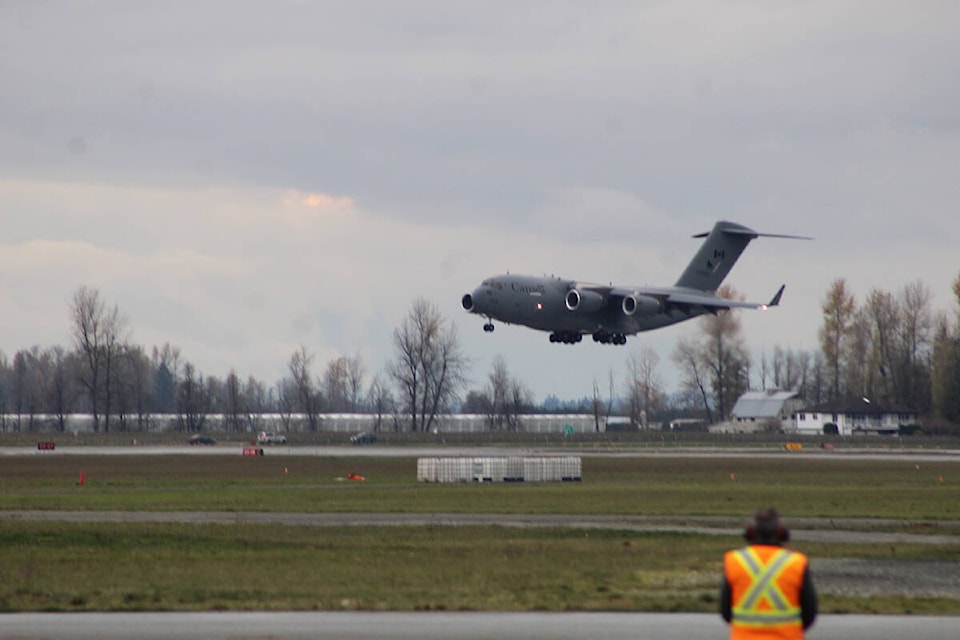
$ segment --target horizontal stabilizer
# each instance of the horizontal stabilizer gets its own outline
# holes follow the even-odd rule
[[[724,228],[722,233],[729,235],[737,235],[749,237],[751,239],[759,237],[792,239],[809,240],[813,240],[814,238],[807,236],[784,234],[779,234],[761,233],[745,228]],[[711,232],[705,232],[691,236],[694,238],[705,238],[709,236]]]

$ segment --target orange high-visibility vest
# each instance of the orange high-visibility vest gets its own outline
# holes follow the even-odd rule
[[[752,545],[745,548],[726,552],[724,559],[725,576],[731,590],[732,615],[730,640],[750,640],[771,639],[800,640],[804,637],[800,601],[803,578],[808,561],[804,554],[771,545]]]

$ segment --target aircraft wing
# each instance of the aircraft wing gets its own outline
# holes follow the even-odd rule
[[[676,290],[670,291],[665,298],[666,304],[683,306],[702,307],[714,310],[725,310],[733,308],[765,309],[769,307],[778,306],[786,285],[782,285],[769,303],[746,302],[726,299],[706,292]]]
[[[734,308],[757,309],[764,309],[778,305],[786,285],[781,286],[769,303],[747,302],[727,299],[707,292],[679,287],[656,288],[640,287],[636,289],[595,284],[573,283],[571,288],[594,293],[613,304],[620,305],[625,298],[652,300],[661,311],[670,307],[703,308],[712,312]]]

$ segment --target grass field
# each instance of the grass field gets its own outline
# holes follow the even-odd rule
[[[653,610],[714,611],[722,551],[741,543],[736,537],[566,528],[448,527],[321,527],[236,524],[125,524],[7,521],[0,525],[0,610],[367,609],[406,610]],[[726,516],[742,522],[759,505],[776,504],[788,517],[891,518],[887,530],[958,531],[960,520],[960,464],[947,461],[843,460],[787,455],[725,459],[584,457],[582,483],[527,485],[418,485],[415,458],[315,458],[272,454],[259,458],[212,456],[37,456],[4,458],[0,467],[0,510],[188,510],[303,512],[361,512],[700,515]],[[801,545],[813,557],[960,560],[960,545],[865,545],[853,543]],[[960,601],[824,596],[825,611],[960,613]],[[365,482],[344,480],[351,473],[364,475]]]

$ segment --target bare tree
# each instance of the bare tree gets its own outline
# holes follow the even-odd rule
[[[329,411],[336,412],[357,412],[361,399],[361,395],[365,368],[359,354],[352,357],[341,356],[329,362],[325,371],[322,381],[322,387],[326,405]]]
[[[193,433],[201,431],[205,425],[209,409],[207,391],[202,374],[197,373],[194,367],[189,361],[183,365],[183,377],[178,389],[177,409],[179,430]]]
[[[362,358],[359,353],[347,359],[347,396],[349,411],[356,412],[360,410],[363,400],[363,386],[366,375],[366,368]]]
[[[0,349],[0,430],[5,433],[7,430],[7,423],[8,405],[10,393],[10,380],[12,375],[6,355]]]
[[[154,403],[153,399],[154,383],[154,371],[150,360],[141,346],[127,343],[123,345],[123,350],[119,361],[117,387],[123,399],[124,411],[129,410],[136,414],[136,425],[139,430],[145,430],[149,428],[150,416]]]
[[[770,373],[770,364],[767,357],[765,348],[761,353],[760,366],[760,389],[765,390],[767,389],[767,380]]]
[[[241,382],[235,371],[231,370],[226,378],[224,386],[224,403],[222,409],[224,420],[224,428],[235,433],[243,432],[248,421],[248,416]]]
[[[12,386],[14,407],[16,415],[16,430],[21,432],[23,414],[27,416],[27,431],[33,431],[35,427],[35,415],[40,412],[40,405],[43,393],[41,386],[43,378],[42,365],[39,357],[40,347],[36,346],[29,350],[20,350],[14,356],[12,364],[13,382]]]
[[[494,358],[485,391],[485,401],[488,425],[491,430],[521,431],[523,427],[519,416],[532,405],[532,394],[523,383],[510,375],[504,358],[498,355]]]
[[[269,396],[266,385],[262,382],[253,376],[249,376],[244,388],[245,403],[249,412],[254,415],[260,415],[267,412],[269,408]]]
[[[66,431],[66,415],[72,410],[74,399],[74,381],[76,377],[76,362],[75,358],[67,354],[64,348],[58,345],[48,350],[51,367],[51,376],[47,388],[48,406],[57,419],[57,429],[61,432]]]
[[[627,361],[627,378],[625,388],[628,410],[631,423],[645,430],[649,428],[650,417],[664,405],[666,397],[659,377],[656,370],[660,360],[659,356],[654,349],[645,345],[643,348],[630,354]]]
[[[82,286],[74,293],[72,309],[72,335],[83,364],[80,374],[80,382],[88,394],[95,431],[99,431],[101,413],[104,418],[104,431],[109,431],[110,421],[115,385],[114,371],[126,337],[127,323],[116,305],[109,309],[97,290]]]
[[[600,424],[600,420],[604,413],[604,404],[599,389],[598,379],[594,378],[592,388],[592,395],[590,403],[591,412],[594,418],[595,432],[599,433],[601,431]]]
[[[796,371],[796,375],[791,384],[787,389],[795,389],[799,391],[801,396],[806,399],[810,398],[810,392],[812,372],[812,361],[811,352],[807,351],[801,351],[790,357],[791,368]]]
[[[276,391],[278,410],[285,431],[289,431],[292,420],[292,414],[295,412],[298,402],[299,391],[295,382],[291,379],[287,378],[277,383]]]
[[[368,393],[368,405],[375,418],[374,427],[374,431],[382,431],[384,417],[387,415],[394,415],[396,410],[396,405],[392,392],[381,376],[377,373],[372,380]],[[395,427],[397,423],[395,419],[394,423]]]
[[[314,356],[308,352],[305,346],[301,345],[292,355],[288,365],[296,392],[299,410],[307,416],[308,423],[310,430],[314,432],[318,430],[318,418],[320,399],[312,380],[311,367]]]
[[[708,424],[712,424],[714,420],[707,385],[709,384],[705,369],[702,363],[701,351],[700,347],[694,339],[686,336],[679,339],[672,356],[675,363],[679,368],[681,373],[681,383],[684,391],[691,395],[695,394],[700,397],[707,417]]]
[[[401,325],[394,330],[395,359],[388,364],[388,372],[397,384],[401,392],[404,410],[410,418],[411,431],[427,431],[431,429],[438,413],[446,408],[464,383],[467,361],[461,350],[455,326],[445,322],[436,306],[423,299],[417,299]]]

